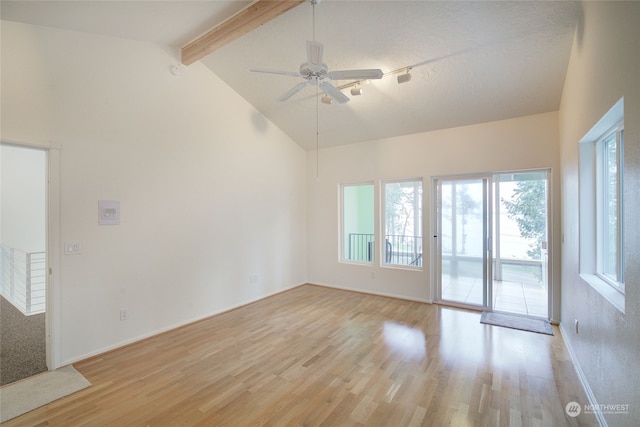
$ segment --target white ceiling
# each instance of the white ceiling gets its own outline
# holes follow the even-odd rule
[[[250,73],[249,68],[266,68],[294,71],[306,60],[305,42],[313,38],[313,6],[305,3],[209,55],[201,61],[304,148],[313,149],[316,144],[316,117],[319,122],[319,144],[324,147],[460,126],[558,110],[576,24],[580,15],[579,3],[566,1],[470,1],[393,1],[323,0],[315,9],[316,39],[324,44],[324,60],[331,70],[362,68],[379,68],[386,72],[413,65],[411,81],[398,86],[395,76],[388,76],[364,86],[364,95],[355,97],[345,90],[351,101],[345,104],[317,105],[314,86],[309,86],[286,102],[277,102],[276,98],[302,80],[291,76]],[[251,3],[244,1],[1,1],[1,19],[151,42],[177,54],[178,48]]]

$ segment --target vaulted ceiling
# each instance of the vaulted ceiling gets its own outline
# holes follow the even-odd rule
[[[311,149],[316,146],[316,124],[319,128],[319,145],[326,147],[554,111],[558,110],[576,25],[580,16],[580,3],[569,1],[406,1],[324,0],[314,7],[305,2],[285,12],[221,47],[199,60],[304,148]],[[15,1],[2,0],[0,12],[1,19],[151,42],[175,55],[178,65],[180,48],[249,6],[251,1]],[[276,98],[303,80],[292,76],[248,72],[253,67],[296,72],[306,59],[306,41],[313,39],[315,15],[315,39],[324,45],[324,61],[331,70],[379,68],[387,75],[362,86],[364,94],[352,97],[348,88],[342,91],[352,99],[343,105],[318,103],[315,87],[310,85],[285,102],[278,102]],[[411,66],[412,80],[398,85],[396,70]],[[343,86],[353,82],[336,80],[335,86]]]

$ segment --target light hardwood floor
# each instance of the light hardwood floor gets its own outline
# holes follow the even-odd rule
[[[76,364],[76,368],[92,383],[91,387],[10,421],[2,426],[190,426],[194,425],[211,426],[443,426],[559,426],[598,425],[593,417],[583,413],[574,419],[566,415],[564,407],[571,401],[588,404],[557,328],[555,337],[480,324],[480,313],[306,285]]]

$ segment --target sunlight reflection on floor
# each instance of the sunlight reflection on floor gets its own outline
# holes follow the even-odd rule
[[[405,358],[415,360],[423,360],[426,355],[426,343],[423,331],[417,328],[413,328],[402,324],[386,321],[383,325],[383,334],[385,342],[391,349],[402,354]]]

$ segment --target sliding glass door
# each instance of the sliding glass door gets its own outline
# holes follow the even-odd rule
[[[438,287],[436,299],[452,305],[469,306],[476,308],[490,308],[491,290],[489,285],[491,274],[491,241],[490,204],[490,176],[435,179],[437,203],[436,242]]]
[[[548,170],[540,170],[497,174],[493,178],[493,191],[494,199],[492,205],[494,215],[493,282],[493,310],[531,316],[548,318],[549,275],[548,266],[549,241],[548,236]]]
[[[434,179],[434,192],[436,199],[435,248],[436,300],[445,304],[485,310],[492,310],[545,318],[549,318],[549,238],[548,234],[549,212],[549,170],[533,170],[486,175],[438,178]]]

